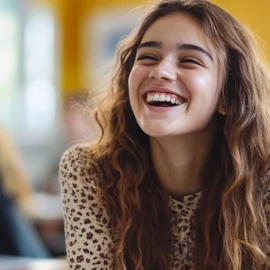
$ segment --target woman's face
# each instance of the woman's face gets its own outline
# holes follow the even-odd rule
[[[207,38],[198,20],[187,14],[179,12],[160,18],[149,27],[145,34],[137,51],[136,58],[128,80],[130,101],[133,112],[138,123],[142,130],[150,136],[155,137],[175,136],[188,134],[201,131],[210,128],[210,121],[217,110],[221,89],[222,73],[218,62],[216,50]]]

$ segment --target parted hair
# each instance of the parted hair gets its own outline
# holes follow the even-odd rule
[[[147,29],[159,18],[178,12],[183,12],[199,19],[205,33],[214,46],[218,53],[223,72],[221,93],[227,112],[226,116],[215,115],[217,124],[217,131],[209,160],[207,160],[203,177],[203,186],[200,210],[196,212],[195,241],[195,269],[230,269],[234,270],[249,269],[252,265],[258,270],[266,260],[267,240],[269,236],[263,204],[264,193],[269,185],[268,173],[270,157],[270,86],[269,69],[251,32],[231,15],[216,5],[206,0],[162,0],[151,7],[139,26],[119,44],[117,58],[112,79],[106,97],[97,109],[96,118],[102,130],[100,140],[93,146],[91,151],[103,175],[100,185],[101,199],[105,201],[112,218],[112,231],[115,239],[114,254],[114,269],[135,269],[139,270],[162,269],[170,269],[170,255],[172,248],[172,234],[168,210],[168,195],[162,190],[152,165],[149,138],[138,126],[131,108],[128,92],[128,78],[134,62],[137,49]]]

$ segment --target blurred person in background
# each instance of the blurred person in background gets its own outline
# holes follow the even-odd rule
[[[0,125],[0,237],[0,255],[6,255],[32,257],[37,257],[42,258],[51,257],[40,238],[31,220],[35,214],[35,210],[33,206],[32,193],[32,187],[30,183],[17,150],[15,146],[4,129]]]
[[[66,242],[69,264],[72,269],[110,269],[145,270],[194,269],[198,270],[213,269],[227,270],[270,269],[270,105],[270,75],[251,33],[230,14],[210,2],[203,0],[166,0],[158,2],[148,13],[138,28],[120,43],[117,61],[107,97],[96,112],[102,132],[100,140],[93,145],[86,143],[77,144],[65,152],[60,162],[60,175],[66,235]]]

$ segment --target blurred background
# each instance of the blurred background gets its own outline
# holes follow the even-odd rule
[[[128,33],[145,12],[148,1],[138,0],[116,0],[112,1],[98,0],[0,0],[0,159],[1,214],[0,225],[0,254],[44,258],[65,258],[65,248],[58,178],[58,164],[63,151],[76,141],[87,138],[95,139],[99,133],[91,116],[78,105],[86,101],[88,93],[99,92],[109,72],[118,41]],[[264,51],[266,58],[270,60],[270,20],[269,16],[270,0],[212,0],[217,4],[229,11],[253,30]],[[27,234],[28,244],[20,244],[23,238]],[[19,229],[24,233],[14,237]]]

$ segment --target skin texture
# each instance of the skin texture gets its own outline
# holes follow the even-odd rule
[[[200,174],[210,150],[215,132],[215,125],[214,116],[218,111],[221,90],[222,72],[217,57],[217,52],[206,36],[199,22],[190,15],[178,12],[158,19],[146,32],[142,40],[141,44],[152,41],[156,42],[155,46],[144,46],[138,49],[135,61],[129,77],[129,94],[131,106],[137,121],[142,130],[150,136],[151,147],[154,165],[158,176],[166,189],[176,199],[183,195],[195,192],[200,189]],[[150,107],[145,100],[145,94],[149,92],[169,92],[184,98],[184,103],[178,106],[166,108]],[[204,50],[180,48],[184,44],[191,44],[199,47]]]

